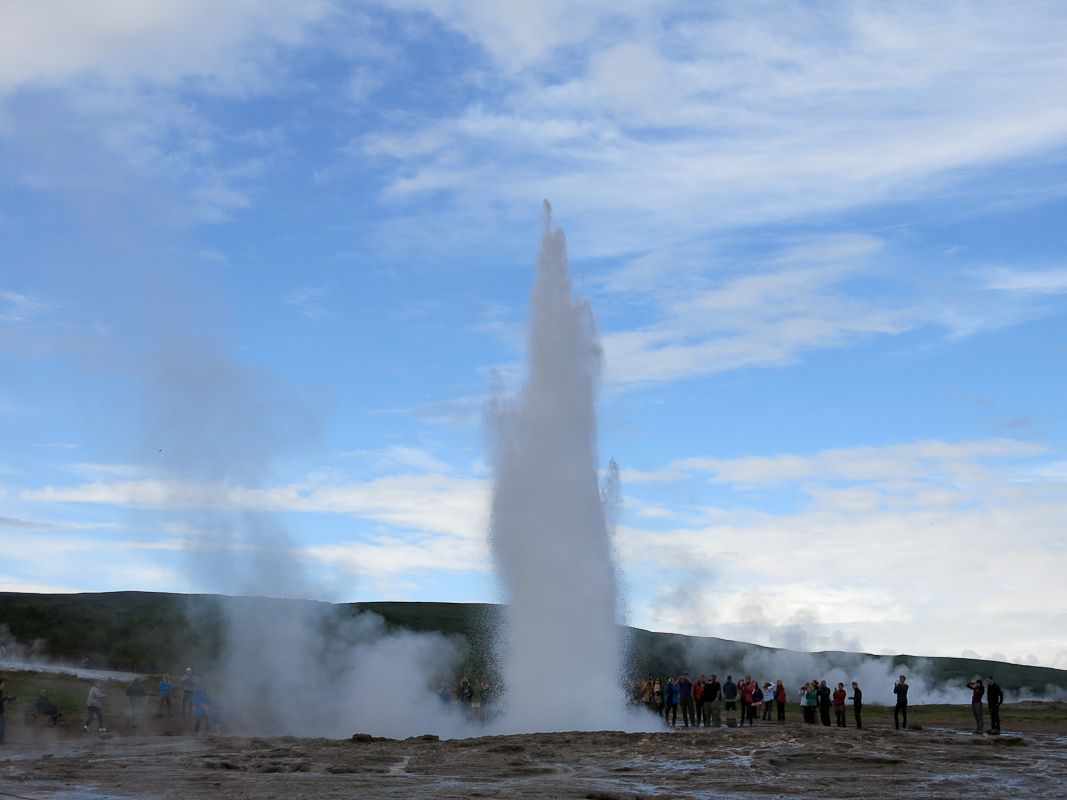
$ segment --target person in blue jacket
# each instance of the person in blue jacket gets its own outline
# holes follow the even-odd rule
[[[210,701],[209,697],[202,687],[198,686],[194,692],[192,700],[192,709],[195,720],[194,734],[195,736],[199,731],[203,722],[206,734],[210,732],[210,726],[208,717],[209,711]]]
[[[173,688],[173,684],[168,673],[164,673],[158,685],[159,695],[159,701],[158,716],[162,716],[164,705],[167,708],[168,716],[173,716],[171,701]]]
[[[664,713],[664,718],[670,726],[674,726],[676,723],[679,694],[679,688],[674,677],[670,676],[667,684],[664,688],[664,696],[665,700]]]

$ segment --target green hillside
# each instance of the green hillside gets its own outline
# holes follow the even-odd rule
[[[36,641],[38,652],[57,662],[74,665],[89,657],[93,666],[145,672],[175,671],[185,662],[210,663],[221,653],[224,644],[226,612],[242,606],[254,606],[265,613],[299,610],[326,632],[367,610],[381,616],[388,628],[466,636],[470,654],[462,669],[474,676],[487,676],[491,671],[493,641],[502,620],[502,607],[486,604],[378,602],[334,605],[309,601],[135,592],[109,593],[62,595],[0,593],[0,622],[24,648]],[[626,633],[629,649],[626,671],[632,679],[651,673],[665,677],[686,668],[693,673],[750,673],[760,678],[828,676],[834,668],[856,675],[922,674],[929,685],[960,686],[971,677],[993,673],[1006,692],[1025,690],[1044,697],[1050,689],[1067,692],[1067,671],[974,659],[910,656],[882,656],[842,652],[802,653],[721,639],[652,632],[630,628]]]

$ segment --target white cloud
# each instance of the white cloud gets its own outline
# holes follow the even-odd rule
[[[171,83],[196,75],[236,88],[251,77],[250,63],[264,57],[262,42],[299,43],[305,26],[323,18],[333,4],[314,0],[295,5],[277,0],[243,0],[140,3],[135,0],[95,0],[91,3],[74,0],[57,0],[44,4],[30,0],[9,0],[0,9],[0,92],[27,86],[56,86],[88,75],[119,83],[147,82]]]
[[[531,12],[541,21],[567,17],[555,36],[540,36],[538,25],[523,26],[520,13],[487,10],[483,4],[425,4],[486,48],[504,67],[536,60],[539,67],[493,83],[500,97],[480,96],[463,111],[375,134],[377,142],[395,137],[434,144],[421,154],[409,148],[385,194],[394,201],[426,191],[451,190],[459,208],[473,212],[489,197],[525,208],[531,197],[559,198],[565,215],[602,221],[581,236],[587,254],[617,253],[691,239],[711,230],[801,216],[891,199],[915,198],[943,192],[958,180],[1011,158],[1054,151],[1067,141],[1065,98],[1067,18],[1048,7],[1009,10],[998,4],[934,6],[903,1],[868,10],[843,3],[818,14],[781,4],[740,4],[706,17],[685,6],[630,7],[583,4],[562,13],[555,3]],[[512,43],[512,31],[521,31],[528,48]],[[507,18],[509,32],[500,34],[497,17]]]
[[[992,275],[987,285],[989,289],[1042,294],[1058,294],[1067,292],[1067,269],[1056,269],[1040,271],[1027,271],[1004,268],[998,268]]]
[[[1047,454],[1040,446],[1006,440],[961,443],[929,442],[827,450],[810,457],[791,454],[725,460],[686,458],[656,473],[622,475],[624,485],[642,477],[670,479],[705,476],[740,489],[789,483],[802,499],[796,509],[770,514],[743,494],[729,495],[728,505],[679,508],[675,525],[653,530],[631,523],[620,528],[620,546],[627,569],[639,575],[641,608],[651,626],[745,638],[789,630],[797,614],[813,614],[812,630],[861,638],[866,646],[952,655],[966,648],[1006,652],[1037,652],[1044,663],[1051,663],[1057,650],[1044,629],[1067,615],[1067,597],[1059,577],[1067,566],[1067,547],[1063,546],[1062,519],[1067,510],[1061,484],[1033,480],[1029,461]],[[693,585],[684,605],[674,601],[678,579]],[[767,619],[751,617],[751,597],[759,597]],[[700,626],[708,619],[717,622],[714,631]]]
[[[41,581],[8,574],[0,574],[0,587],[6,592],[53,594],[77,593],[86,591],[85,587],[76,586],[50,581]]]
[[[1007,439],[995,439],[983,441],[954,443],[938,441],[925,441],[881,447],[865,446],[829,449],[808,457],[792,454],[724,459],[693,457],[678,460],[659,470],[648,472],[623,470],[620,477],[627,482],[676,481],[696,473],[709,473],[711,481],[738,484],[770,484],[802,480],[835,481],[949,480],[959,482],[988,480],[991,469],[979,463],[979,459],[1020,459],[1044,454],[1048,449],[1041,445]]]

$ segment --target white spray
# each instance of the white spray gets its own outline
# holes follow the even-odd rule
[[[598,483],[595,402],[601,354],[592,313],[587,301],[572,298],[564,234],[551,226],[551,208],[546,200],[541,244],[529,309],[528,382],[512,405],[505,404],[496,392],[487,412],[495,472],[490,543],[507,604],[508,628],[503,667],[507,709],[504,727],[518,731],[591,730],[628,727],[619,682],[620,650],[614,556]]]

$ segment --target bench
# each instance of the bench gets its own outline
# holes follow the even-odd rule
[[[27,724],[31,724],[35,723],[38,717],[50,721],[52,716],[48,714],[43,714],[39,712],[35,702],[33,703],[23,703],[19,705],[24,716],[24,719]],[[56,714],[57,720],[62,719],[62,712],[57,710]]]
[[[32,723],[36,721],[38,714],[36,703],[22,703],[20,706],[23,713],[26,723]]]

